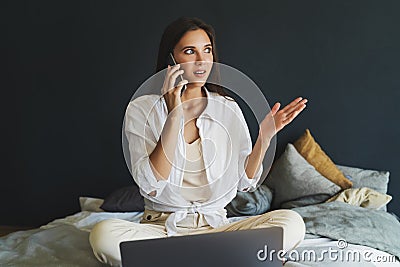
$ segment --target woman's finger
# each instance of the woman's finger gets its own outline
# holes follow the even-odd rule
[[[308,101],[302,101],[299,103],[294,107],[292,107],[289,111],[288,109],[288,114],[289,116],[294,112],[303,110],[306,106],[306,102]]]
[[[170,69],[170,65],[168,63],[166,72],[165,76],[161,90],[161,94],[164,95],[166,90],[166,85],[168,81],[168,74]]]
[[[296,105],[297,103],[303,99],[302,97],[298,97],[295,99],[283,108],[282,110],[285,110],[291,107]]]
[[[304,100],[302,97],[299,97],[295,99],[283,108],[281,111],[286,113],[290,113],[290,109],[291,111],[293,107],[294,107],[300,102]]]
[[[188,80],[183,80],[179,82],[176,87],[177,89],[181,89],[184,85],[188,84]]]
[[[161,91],[162,95],[166,94],[168,90],[170,82],[170,74],[171,70],[173,67],[168,64],[167,67],[167,68]]]
[[[178,76],[183,74],[184,72],[183,68],[182,70],[178,70],[173,72],[170,76],[170,80],[172,79],[176,80],[176,79]]]
[[[180,68],[180,64],[177,64],[172,66],[168,65],[166,76],[167,74],[167,78],[171,73],[172,72]]]
[[[173,88],[174,83],[172,81],[172,77],[174,73],[179,70],[180,66],[180,64],[177,64],[173,66],[168,65],[167,68],[166,75],[164,81],[162,90],[162,94],[164,94],[166,93]],[[179,75],[178,73],[177,75]],[[175,78],[176,80],[176,77]]]
[[[288,115],[292,113],[294,111],[304,106],[305,106],[305,105],[308,101],[307,99],[303,99],[301,100],[294,105],[289,106],[285,107],[284,111],[282,111]]]
[[[299,115],[301,111],[303,111],[306,106],[305,103],[304,105],[299,107],[295,110],[290,113],[282,122],[286,125],[290,123],[293,119]]]
[[[279,109],[281,105],[278,101],[277,103],[275,103],[270,112],[270,114],[272,117],[275,116],[275,115]]]
[[[175,86],[174,87],[177,78],[178,76],[183,74],[184,72],[184,70],[179,70],[177,71],[176,71],[172,74],[171,75],[169,81],[169,85],[168,90],[172,90]]]

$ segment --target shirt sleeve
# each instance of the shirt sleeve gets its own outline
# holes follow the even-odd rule
[[[147,194],[155,198],[159,197],[164,189],[168,182],[167,180],[157,180],[150,165],[151,164],[149,156],[154,149],[158,141],[155,136],[148,122],[149,117],[151,108],[151,103],[145,103],[145,101],[138,98],[128,104],[125,116],[125,132],[128,142],[131,167],[131,173],[135,181],[142,190]],[[150,195],[154,191],[155,191],[155,195]]]
[[[246,192],[249,191],[255,191],[257,184],[261,177],[263,169],[263,164],[261,163],[254,177],[253,178],[249,178],[246,173],[245,168],[247,165],[247,161],[248,157],[251,153],[253,148],[252,142],[249,130],[246,121],[242,112],[238,104],[235,101],[236,113],[240,121],[240,128],[239,155],[238,169],[239,173],[239,180],[237,190]]]

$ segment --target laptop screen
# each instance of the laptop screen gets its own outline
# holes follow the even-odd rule
[[[279,227],[271,227],[269,228],[234,231],[193,235],[177,236],[162,238],[141,240],[122,242],[120,246],[122,261],[122,266],[127,267],[133,266],[160,267],[172,267],[188,266],[192,267],[203,266],[211,267],[238,266],[248,267],[269,266],[283,266],[282,261],[278,256],[282,257],[283,241],[283,230]],[[280,251],[282,255],[278,255]]]

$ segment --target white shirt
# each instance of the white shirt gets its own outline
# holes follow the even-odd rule
[[[261,176],[263,168],[262,163],[253,179],[248,178],[245,171],[245,165],[248,156],[252,151],[252,140],[244,116],[239,106],[235,101],[229,100],[217,93],[208,91],[204,86],[207,97],[207,106],[197,119],[196,126],[198,127],[207,179],[212,193],[208,200],[202,203],[189,201],[180,194],[186,158],[186,149],[184,135],[184,120],[182,116],[176,151],[170,174],[167,180],[157,180],[150,166],[149,156],[154,149],[159,139],[168,115],[168,110],[164,97],[160,95],[143,95],[130,102],[126,110],[125,119],[125,132],[129,145],[129,151],[131,162],[131,173],[135,181],[139,186],[145,201],[145,208],[158,211],[172,212],[165,224],[168,236],[176,235],[177,231],[176,224],[185,218],[187,214],[197,212],[203,215],[210,226],[216,228],[228,223],[224,209],[236,195],[238,190],[243,191],[254,190]],[[153,191],[157,191],[155,196],[148,195]]]

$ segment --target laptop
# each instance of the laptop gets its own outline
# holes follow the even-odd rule
[[[132,241],[120,242],[120,248],[123,267],[135,267],[139,266],[154,267],[226,267],[256,267],[267,266],[274,267],[283,265],[281,257],[284,255],[277,253],[283,249],[283,229],[280,227],[272,227],[268,228],[222,232],[180,236]]]

